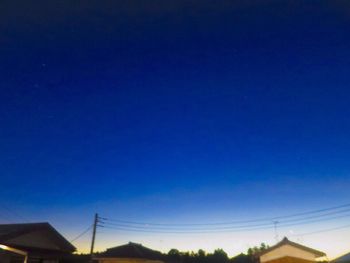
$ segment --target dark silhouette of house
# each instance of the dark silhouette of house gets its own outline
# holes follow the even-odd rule
[[[345,254],[339,257],[334,259],[333,261],[332,259],[332,263],[350,263],[350,253],[346,253],[348,254]]]
[[[70,254],[76,250],[76,248],[48,223],[29,223],[25,224],[0,224],[0,263],[25,262],[32,263],[30,262],[47,263],[56,263],[65,256]]]
[[[165,256],[161,252],[145,247],[140,244],[130,242],[127,244],[107,249],[106,251],[100,254],[93,259],[101,263],[136,263],[134,262],[143,263],[145,262],[150,263],[161,263],[165,262]]]
[[[291,241],[285,237],[284,239],[275,245],[267,249],[260,253],[260,263],[310,263],[315,262],[318,258],[327,256],[324,252],[319,251]]]

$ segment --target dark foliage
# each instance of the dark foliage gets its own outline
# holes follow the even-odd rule
[[[242,253],[235,257],[229,258],[226,252],[222,249],[217,249],[212,253],[206,253],[204,250],[200,249],[196,252],[181,252],[176,249],[171,249],[165,256],[166,263],[258,263],[258,258],[257,254],[269,247],[263,243],[258,247],[253,247],[248,249],[247,254]],[[90,256],[85,254],[78,255],[72,255],[60,261],[63,263],[90,263]]]

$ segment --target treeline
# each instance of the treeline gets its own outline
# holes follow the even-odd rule
[[[259,247],[253,247],[248,249],[246,254],[242,253],[240,255],[230,258],[227,254],[223,249],[217,249],[212,253],[207,253],[201,249],[196,252],[181,252],[176,249],[172,249],[168,252],[167,257],[168,261],[172,263],[176,262],[185,263],[258,263],[258,254],[269,247],[263,242]]]
[[[212,253],[208,253],[201,249],[196,252],[181,252],[176,249],[171,249],[167,254],[163,254],[165,263],[259,263],[258,254],[269,247],[263,243],[258,247],[253,247],[248,249],[246,253],[242,253],[237,256],[230,258],[227,254],[223,249],[217,249]],[[90,255],[86,254],[74,254],[63,258],[59,261],[62,263],[90,263]],[[99,253],[95,253],[95,257],[99,255]]]

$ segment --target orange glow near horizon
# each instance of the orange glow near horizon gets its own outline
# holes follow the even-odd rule
[[[208,254],[218,248],[222,248],[231,258],[241,253],[245,253],[249,247],[257,246],[263,242],[271,246],[276,243],[273,233],[266,232],[236,233],[209,234],[207,235],[190,235],[186,236],[180,235],[160,235],[144,236],[128,235],[113,232],[115,233],[102,233],[97,235],[95,247],[95,252],[102,252],[108,248],[121,245],[130,242],[139,243],[152,249],[167,253],[170,249],[175,248],[181,251],[197,251],[203,248]],[[350,229],[345,230],[340,230],[330,233],[322,233],[306,237],[294,237],[291,235],[287,235],[290,240],[322,251],[326,253],[329,261],[345,254],[350,250],[349,243]],[[91,237],[87,237],[76,244],[78,253],[89,253]],[[281,234],[280,238],[284,237]]]

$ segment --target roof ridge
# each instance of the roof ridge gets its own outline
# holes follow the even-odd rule
[[[15,226],[24,225],[22,226],[27,225],[51,225],[47,222],[30,222],[26,223],[14,223],[0,224],[0,226]]]
[[[0,230],[2,229],[3,230],[0,236],[0,241],[4,242],[10,239],[29,233],[36,231],[47,230],[49,231],[48,234],[51,238],[55,240],[54,242],[58,242],[66,249],[73,252],[77,249],[63,236],[49,223],[47,222],[41,222],[39,223],[30,223],[8,224],[0,224]]]
[[[163,254],[159,251],[146,247],[141,244],[132,242],[128,242],[128,243],[110,248],[107,248],[105,252],[104,252],[99,256],[116,257],[125,257],[138,258],[155,259],[162,258]]]
[[[341,254],[341,255],[337,257],[330,261],[333,262],[338,262],[336,261],[342,262],[347,260],[340,260],[340,261],[338,260],[344,257],[350,257],[350,252],[345,252],[347,253]]]
[[[282,240],[273,246],[263,251],[259,254],[260,256],[265,254],[281,246],[288,244],[295,247],[308,251],[314,254],[319,257],[325,256],[327,255],[323,252],[306,246],[289,240],[286,236]]]

